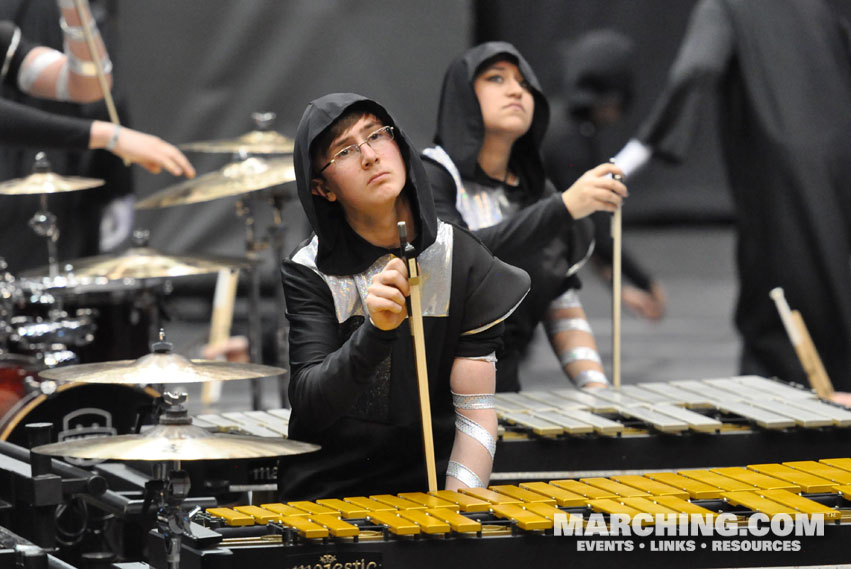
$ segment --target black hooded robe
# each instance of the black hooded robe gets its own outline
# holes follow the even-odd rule
[[[532,339],[535,328],[543,318],[551,302],[568,289],[578,289],[581,285],[576,275],[568,276],[588,254],[592,243],[592,226],[589,220],[574,220],[564,206],[560,195],[545,176],[540,150],[549,119],[549,108],[534,72],[513,45],[503,42],[490,42],[471,48],[450,64],[443,81],[435,142],[451,159],[463,182],[485,188],[502,188],[517,210],[494,225],[475,230],[474,234],[499,258],[528,272],[532,280],[530,294],[507,320],[504,347],[498,354],[497,373],[497,391],[519,391],[518,367],[524,351]],[[535,112],[529,131],[514,143],[509,168],[519,176],[519,185],[514,187],[488,177],[478,165],[477,158],[484,136],[484,126],[473,84],[477,73],[483,64],[504,56],[517,63],[534,96]],[[428,150],[424,162],[433,189],[438,218],[463,227],[469,226],[456,207],[457,185],[449,170],[428,156]]]
[[[632,41],[620,33],[604,29],[589,32],[572,44],[565,61],[565,77],[563,90],[565,111],[563,119],[554,121],[544,142],[543,153],[545,168],[557,188],[567,188],[586,172],[609,159],[601,150],[599,137],[600,129],[590,116],[592,108],[606,97],[618,96],[624,113],[628,110],[633,96],[634,70]],[[605,267],[612,267],[614,246],[611,234],[611,213],[599,211],[590,215],[594,225],[595,250],[591,260]],[[649,291],[654,280],[627,249],[622,249],[622,275],[639,288]]]
[[[380,105],[354,94],[332,94],[310,103],[297,130],[295,154],[298,193],[316,235],[303,243],[281,266],[290,326],[290,438],[318,443],[323,448],[315,453],[282,459],[279,470],[279,494],[283,500],[310,499],[427,490],[412,339],[407,319],[397,330],[381,331],[369,323],[362,301],[371,276],[382,268],[394,252],[369,244],[348,226],[339,205],[310,194],[310,144],[352,104],[364,105],[387,124],[394,122]],[[420,161],[404,133],[395,125],[397,142],[407,165],[407,182],[403,192],[407,192],[419,227],[414,244],[422,268],[425,340],[437,470],[441,485],[454,438],[454,410],[448,381],[455,357],[479,357],[493,353],[501,342],[502,320],[515,308],[529,289],[528,275],[496,259],[469,232],[437,221],[428,183]]]
[[[781,286],[792,308],[800,310],[836,389],[851,391],[851,283],[849,233],[851,186],[851,52],[847,27],[827,5],[819,0],[704,0],[696,6],[664,92],[637,136],[660,157],[680,161],[696,128],[698,112],[705,98],[716,93],[720,100],[719,126],[729,181],[738,216],[737,262],[740,288],[735,320],[743,341],[741,370],[806,383],[805,375],[786,334],[768,291]]]

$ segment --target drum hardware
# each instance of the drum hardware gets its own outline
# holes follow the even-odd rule
[[[170,343],[165,341],[165,332],[161,330],[159,342],[153,344],[151,353],[136,360],[128,360],[76,365],[47,370],[41,374],[43,378],[66,382],[136,385],[166,385],[229,380],[256,379],[272,377],[285,373],[284,369],[260,364],[205,360],[190,360],[174,352]]]
[[[79,439],[37,446],[31,450],[35,454],[92,459],[131,460],[151,461],[162,463],[158,473],[159,482],[151,484],[149,489],[157,493],[153,496],[145,496],[158,501],[157,526],[164,539],[168,566],[174,569],[178,567],[182,536],[190,531],[189,518],[182,505],[190,489],[189,475],[180,469],[180,461],[261,457],[293,455],[317,451],[319,446],[281,438],[265,438],[215,434],[193,425],[184,405],[188,395],[168,393],[163,394],[164,411],[157,425],[142,434]]]
[[[226,140],[221,144],[200,143],[192,149],[215,152],[235,152],[233,161],[219,170],[162,190],[137,203],[136,210],[195,203],[245,194],[278,186],[296,180],[292,156],[270,159],[251,155],[269,153],[274,147],[278,153],[292,152],[292,142],[287,139],[284,144],[269,147],[265,143],[247,144],[243,141],[236,144]],[[267,239],[258,238],[256,228],[256,196],[243,196],[236,202],[236,215],[242,219],[245,226],[245,242],[246,256],[255,263],[249,274],[248,321],[250,358],[255,362],[262,362],[262,325],[260,317],[260,274],[257,265],[261,252],[271,245],[276,258],[276,265],[283,257],[283,231],[282,196],[269,193],[274,219]],[[278,350],[278,361],[285,361],[287,349],[285,339],[286,322],[284,318],[285,305],[282,290],[276,296],[277,317],[276,326],[276,346]],[[258,130],[249,134],[251,139],[261,139],[270,136],[268,129],[275,117],[274,113],[253,114]],[[253,408],[261,408],[261,385],[254,380],[251,386]],[[287,385],[283,377],[279,387],[282,404],[287,404]],[[276,133],[272,133],[272,138],[281,137]]]
[[[251,117],[255,121],[256,129],[234,139],[205,141],[183,144],[179,146],[182,150],[209,153],[236,153],[245,152],[251,154],[285,154],[292,153],[294,148],[294,141],[270,129],[277,115],[272,112],[252,113]]]
[[[215,273],[223,269],[242,268],[249,266],[247,259],[216,256],[178,256],[165,254],[147,246],[149,231],[139,230],[134,232],[134,246],[118,255],[101,255],[69,261],[65,265],[63,273],[52,276],[49,268],[42,267],[22,272],[20,282],[29,293],[30,302],[35,308],[68,305],[78,305],[77,318],[84,318],[80,310],[91,309],[90,315],[101,334],[121,333],[108,348],[95,342],[80,351],[82,361],[104,361],[138,357],[148,352],[147,348],[156,337],[162,319],[160,299],[170,288],[169,278]]]
[[[47,210],[47,194],[88,189],[103,185],[105,181],[96,179],[77,177],[64,177],[51,172],[50,164],[43,152],[39,152],[36,156],[32,174],[24,178],[11,180],[0,184],[0,194],[13,195],[40,194],[40,208],[29,221],[30,228],[38,235],[46,239],[48,250],[48,261],[51,276],[58,275],[57,247],[56,243],[59,237],[59,232],[56,222],[56,216]]]
[[[40,152],[36,156],[32,174],[24,178],[10,180],[0,183],[0,195],[14,195],[49,194],[89,189],[101,186],[106,182],[102,180],[72,176],[64,176],[54,173],[50,169],[50,165],[44,153]]]
[[[242,153],[236,156],[234,161],[218,170],[166,188],[136,203],[136,210],[159,208],[198,203],[226,197],[231,197],[275,186],[296,180],[291,156],[279,158],[263,158]]]

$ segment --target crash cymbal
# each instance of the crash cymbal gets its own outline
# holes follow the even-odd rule
[[[201,141],[178,145],[181,150],[210,153],[233,153],[260,154],[283,154],[292,153],[294,148],[294,141],[278,132],[255,130],[232,139]]]
[[[248,267],[250,263],[245,259],[216,256],[175,256],[162,253],[150,247],[134,247],[116,255],[101,255],[73,260],[63,264],[71,266],[71,275],[50,279],[49,267],[41,267],[25,271],[20,274],[21,279],[36,279],[44,281],[45,286],[50,287],[52,282],[56,288],[88,284],[96,280],[104,280],[162,278],[214,273],[222,269]]]
[[[312,452],[320,449],[317,445],[280,438],[256,437],[211,433],[195,425],[169,425],[159,424],[140,435],[124,435],[77,439],[35,447],[32,452],[53,456],[96,459],[155,461],[218,460],[292,455]]]
[[[164,189],[136,203],[136,209],[148,209],[196,203],[238,195],[275,186],[296,180],[291,156],[269,159],[254,157],[229,164],[218,170]]]
[[[88,189],[101,186],[106,182],[98,179],[70,176],[62,176],[49,171],[44,173],[34,173],[24,178],[15,179],[0,183],[0,194],[9,195],[48,194]]]
[[[173,352],[163,353],[154,352],[135,360],[125,360],[75,365],[54,368],[39,374],[42,378],[71,382],[150,385],[155,384],[180,384],[204,382],[263,378],[276,376],[286,373],[285,369],[259,364],[206,360],[191,360]]]

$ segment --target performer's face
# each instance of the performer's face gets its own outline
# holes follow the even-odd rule
[[[474,80],[474,89],[479,102],[486,134],[508,135],[516,139],[526,133],[531,126],[534,113],[534,98],[528,84],[515,63],[503,60],[495,62],[481,71]]]
[[[330,201],[340,201],[345,211],[356,210],[362,213],[371,213],[374,208],[394,203],[406,183],[406,167],[400,150],[391,132],[382,129],[385,125],[374,115],[366,114],[332,141],[326,153],[328,164],[317,178],[312,180],[312,192]]]

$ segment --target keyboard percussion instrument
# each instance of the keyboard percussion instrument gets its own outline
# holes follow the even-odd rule
[[[609,390],[588,392],[570,389],[496,394],[499,434],[491,481],[516,481],[589,472],[603,473],[639,470],[792,459],[807,459],[828,454],[851,443],[851,410],[819,400],[812,391],[755,375],[713,379],[645,383],[622,386],[620,391]],[[214,432],[231,432],[261,436],[287,436],[290,409],[198,414],[194,419],[195,424]],[[277,482],[277,461],[256,460],[234,465],[221,462],[204,463],[203,470],[206,475],[229,482],[232,490],[273,489]]]
[[[493,483],[486,489],[406,493],[261,503],[257,505],[208,508],[192,517],[194,536],[188,536],[181,557],[196,567],[276,566],[284,568],[323,567],[433,567],[442,565],[480,567],[558,566],[585,567],[745,567],[840,563],[849,559],[842,541],[851,537],[851,458],[813,460],[639,474],[523,482],[516,485]],[[758,514],[766,532],[751,532],[751,515]],[[800,525],[788,531],[789,519]],[[823,536],[817,531],[822,519]],[[151,565],[163,567],[155,558]]]

